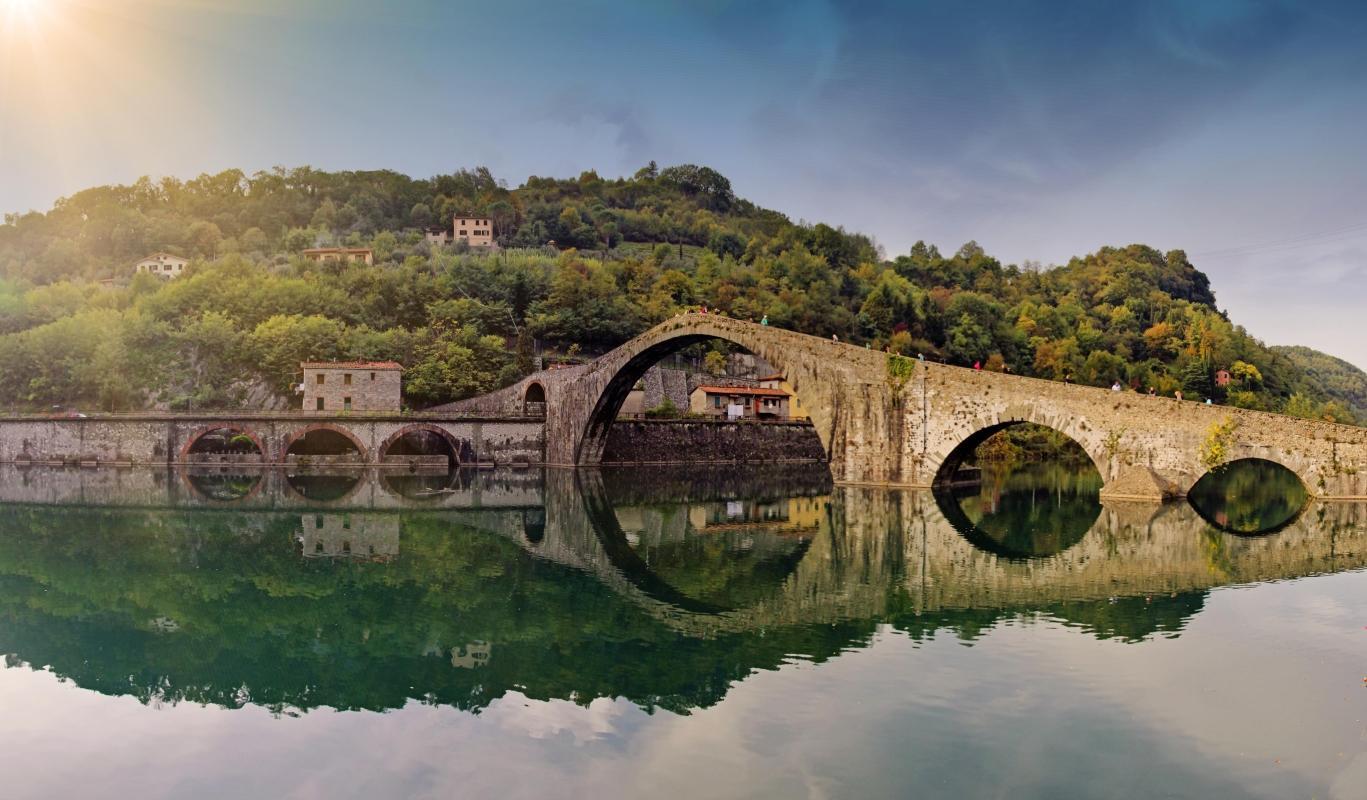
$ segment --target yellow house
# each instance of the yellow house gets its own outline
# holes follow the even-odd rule
[[[454,217],[453,227],[455,242],[463,241],[472,247],[494,247],[491,219],[485,218],[461,217]]]
[[[802,406],[797,396],[783,374],[779,373],[759,378],[759,385],[764,388],[779,389],[789,394],[788,413],[788,419],[804,420],[809,419],[809,415]]]

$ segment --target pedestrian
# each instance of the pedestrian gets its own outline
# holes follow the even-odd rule
[[[1208,397],[1205,400],[1205,404],[1208,405],[1212,405],[1212,398]]]
[[[917,355],[918,360],[924,362],[925,358],[923,353],[918,352],[918,357]]]
[[[1183,395],[1180,389],[1175,390],[1175,398],[1179,401],[1183,400]]]
[[[839,342],[839,340],[838,335],[837,335],[833,333],[831,337],[832,341],[835,342]]]
[[[981,362],[979,361],[975,361],[973,367],[974,371],[981,371]]]
[[[1119,392],[1123,390],[1121,384],[1118,380],[1113,383],[1111,390],[1114,392]]]
[[[769,324],[767,314],[764,314],[760,322],[761,326],[766,326]]]
[[[1156,389],[1154,386],[1150,386],[1148,390],[1148,394],[1151,396],[1156,396]]]

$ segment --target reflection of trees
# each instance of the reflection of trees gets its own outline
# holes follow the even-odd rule
[[[197,492],[207,499],[223,502],[229,502],[242,499],[250,495],[263,478],[263,474],[259,472],[255,474],[243,474],[193,473],[185,476]]]
[[[982,483],[975,487],[957,487],[939,496],[947,519],[971,542],[982,549],[1010,558],[1031,558],[1056,554],[1077,543],[1091,528],[1100,513],[1098,497],[1102,479],[1089,462],[1083,467],[1056,462],[1048,462],[1001,469],[984,468]]]
[[[347,496],[361,481],[363,476],[357,472],[350,473],[295,473],[286,475],[287,484],[302,498],[320,502],[329,502],[339,500]]]
[[[389,562],[300,558],[294,550],[302,518],[297,514],[196,511],[113,511],[13,506],[0,512],[0,613],[0,650],[23,662],[42,665],[88,689],[164,702],[187,700],[235,707],[249,702],[273,708],[397,708],[412,699],[477,709],[514,688],[536,698],[626,697],[643,706],[684,711],[718,702],[733,682],[798,656],[821,661],[849,648],[865,645],[881,618],[921,637],[945,630],[966,639],[1030,609],[920,611],[894,601],[884,617],[823,624],[795,623],[699,638],[685,637],[590,574],[527,555],[512,539],[470,529],[442,512],[404,512],[397,517],[403,544]],[[734,560],[736,543],[704,536],[699,545],[721,551],[656,552],[681,568],[668,576],[691,590],[733,597],[771,586],[765,565],[790,547],[777,541],[756,560]],[[1169,624],[1149,606],[1102,608],[1104,604],[1080,603],[1047,613],[1131,638]],[[490,655],[477,669],[453,669],[453,656],[472,642],[487,642]],[[684,552],[701,556],[695,566]]]
[[[1281,465],[1260,459],[1245,459],[1226,464],[1206,474],[1188,493],[1189,502],[1205,520],[1219,529],[1234,533],[1259,534],[1275,531],[1295,519],[1308,502],[1308,494],[1297,476]]]

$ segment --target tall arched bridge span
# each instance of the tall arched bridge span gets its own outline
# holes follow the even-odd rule
[[[593,466],[600,462],[608,431],[627,394],[650,366],[669,354],[699,342],[720,338],[740,346],[780,368],[810,416],[825,449],[833,477],[838,483],[931,486],[953,469],[959,458],[992,432],[1029,421],[1059,430],[1082,445],[1104,479],[1103,496],[1118,499],[1155,500],[1182,495],[1207,471],[1200,453],[1214,425],[1229,422],[1234,426],[1225,447],[1225,459],[1259,458],[1281,464],[1298,475],[1312,495],[1324,498],[1367,498],[1367,429],[1252,411],[948,366],[900,357],[785,330],[711,315],[683,314],[666,321],[590,363],[570,368],[542,371],[498,392],[447,406],[442,410],[521,413],[530,405],[546,411],[545,462],[556,466]]]

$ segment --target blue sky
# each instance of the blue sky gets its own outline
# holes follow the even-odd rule
[[[26,20],[6,19],[0,4],[0,210],[46,208],[57,197],[97,183],[130,181],[143,174],[188,176],[235,166],[250,169],[308,164],[327,169],[390,168],[421,176],[484,164],[514,186],[532,174],[567,176],[592,168],[605,175],[629,174],[647,161],[708,163],[730,177],[738,193],[797,219],[829,222],[870,233],[894,256],[921,237],[951,251],[970,238],[1008,262],[1058,263],[1106,244],[1148,243],[1163,249],[1183,247],[1212,278],[1222,307],[1268,343],[1305,343],[1367,366],[1367,19],[1365,3],[1233,2],[880,2],[677,0],[626,2],[363,2],[351,0],[28,0],[40,7]]]

